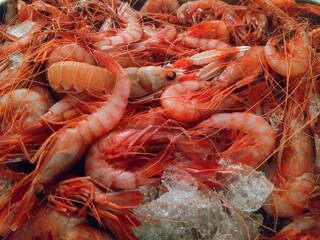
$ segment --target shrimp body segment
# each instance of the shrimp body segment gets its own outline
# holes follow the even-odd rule
[[[218,154],[223,158],[229,158],[233,160],[253,167],[254,168],[258,167],[272,155],[275,147],[275,136],[274,131],[270,124],[261,116],[250,113],[232,112],[234,113],[222,113],[214,114],[209,118],[194,127],[196,129],[229,129],[238,130],[246,134],[242,138],[236,141],[226,150]]]
[[[57,91],[64,92],[74,93],[78,93],[84,91],[90,92],[95,94],[99,94],[110,91],[114,85],[115,81],[114,75],[109,71],[107,69],[81,62],[67,61],[63,61],[52,64],[47,71],[47,75],[50,86]]]

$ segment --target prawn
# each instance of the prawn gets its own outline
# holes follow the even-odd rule
[[[283,52],[278,51],[276,47],[281,40],[280,36],[276,37],[271,37],[264,48],[265,57],[267,62],[273,71],[285,77],[291,78],[300,77],[304,75],[309,70],[310,66],[310,62],[311,50],[309,42],[307,33],[302,29],[298,29],[295,34],[289,42],[284,41]]]
[[[126,24],[126,28],[120,30],[117,35],[113,36],[109,36],[108,31],[104,31],[93,33],[79,32],[78,34],[91,42],[96,50],[103,51],[107,51],[115,47],[135,42],[139,41],[143,37],[143,32],[142,27],[135,11],[127,4],[123,4],[121,8],[120,6],[117,11],[121,18]]]
[[[134,129],[129,129],[114,131],[102,138],[91,146],[88,151],[85,158],[85,171],[87,175],[107,186],[111,188],[120,189],[134,189],[142,185],[150,184],[159,180],[152,177],[163,170],[167,166],[175,159],[171,155],[172,150],[166,146],[170,143],[170,138],[173,138],[172,133],[159,130],[155,127],[148,127],[144,130]]]
[[[4,235],[20,226],[26,216],[35,205],[39,198],[46,196],[48,190],[54,179],[61,174],[74,166],[79,160],[86,150],[88,146],[100,137],[107,133],[116,126],[122,117],[128,101],[130,85],[130,80],[119,65],[115,62],[113,58],[100,52],[95,51],[94,54],[101,64],[113,73],[116,77],[116,81],[112,96],[105,102],[100,107],[97,111],[89,115],[85,116],[77,122],[67,125],[46,141],[40,149],[40,157],[36,169],[23,180],[13,188],[11,193],[6,200],[1,202],[1,209],[0,213],[1,217],[0,235]],[[43,148],[47,150],[44,153]],[[30,188],[26,189],[27,185]],[[18,204],[11,204],[14,202]]]
[[[270,124],[261,116],[250,113],[240,112],[234,112],[230,113],[220,113],[214,114],[209,118],[203,121],[192,128],[192,130],[203,133],[206,131],[214,129],[227,129],[238,130],[244,133],[239,139],[235,140],[229,148],[219,153],[219,158],[229,158],[233,161],[245,164],[250,166],[256,168],[263,164],[272,154],[275,148],[275,136],[274,131]]]
[[[58,46],[51,52],[46,61],[46,69],[47,69],[53,64],[57,62],[66,61],[70,61],[81,62],[86,63],[92,65],[96,65],[96,61],[92,55],[89,51],[78,44],[76,43],[69,43],[67,44],[63,44],[59,46]]]
[[[289,103],[287,114],[285,114],[283,134],[280,141],[279,153],[274,161],[275,168],[270,178],[275,186],[275,188],[269,196],[263,207],[269,215],[280,217],[293,217],[299,215],[306,209],[311,198],[315,190],[317,189],[316,184],[315,165],[314,167],[315,155],[313,147],[313,140],[310,134],[310,130],[306,123],[308,120],[304,113],[304,109],[307,109],[306,104],[303,99],[303,90],[300,84],[293,94],[292,98]]]
[[[178,0],[146,0],[143,5],[139,11],[143,13],[169,13],[169,14],[173,12],[180,7]]]
[[[88,215],[94,217],[102,227],[110,229],[114,236],[118,239],[137,239],[134,235],[131,228],[140,226],[140,222],[136,218],[132,210],[136,206],[144,201],[144,195],[139,191],[132,191],[112,192],[98,183],[93,182],[89,177],[73,177],[59,183],[54,192],[49,197],[49,206],[60,212],[67,213],[71,215],[82,216]]]
[[[2,125],[1,127],[2,131],[7,131],[11,128],[23,129],[30,125],[34,122],[38,120],[43,114],[47,112],[50,106],[50,102],[46,96],[37,91],[30,89],[24,88],[13,90],[5,94],[0,97],[0,117],[2,120]],[[11,124],[16,123],[13,125]]]
[[[74,240],[79,239],[80,234],[86,231],[88,232],[85,234],[90,234],[90,239],[100,240],[101,239],[111,240],[113,239],[110,235],[95,228],[89,225],[84,217],[73,217],[67,216],[55,210],[43,205],[38,210],[34,212],[18,231],[10,235],[6,239],[47,239],[63,239]],[[83,235],[80,237],[84,237]]]
[[[300,215],[299,215],[293,218],[291,222],[281,229],[276,235],[269,239],[272,240],[284,240],[288,239],[297,240],[301,239],[310,240],[315,240],[319,238],[320,228],[320,215],[315,213],[308,213]]]
[[[101,67],[90,65],[86,63],[69,61],[64,61],[55,63],[47,69],[47,74],[48,80],[51,87],[58,92],[79,93],[85,90],[90,93],[100,95],[111,90],[115,82],[115,77],[111,72]],[[175,69],[164,68],[155,66],[146,66],[148,67],[134,68],[124,68],[124,70],[131,80],[131,85],[129,98],[133,98],[142,97],[155,92],[167,85],[176,78],[177,74]]]

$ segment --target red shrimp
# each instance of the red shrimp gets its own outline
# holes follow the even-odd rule
[[[142,130],[134,129],[115,130],[91,146],[86,155],[85,160],[85,169],[86,175],[90,176],[98,181],[111,188],[120,189],[134,189],[142,185],[147,185],[159,180],[152,177],[166,168],[174,159],[171,155],[172,151],[170,147],[167,150],[167,146],[173,138],[173,134],[167,131],[162,131],[152,126]]]
[[[78,178],[74,177],[61,182],[60,182],[56,189],[49,197],[49,203],[51,207],[61,212],[77,216],[86,216],[86,215],[94,217],[102,227],[110,229],[116,239],[124,239],[137,240],[132,231],[132,227],[136,228],[140,226],[140,222],[137,220],[137,216],[133,213],[132,209],[143,202],[145,195],[138,191],[133,191],[111,192],[106,188],[102,188],[100,184],[98,185],[93,182],[88,177]]]
[[[280,142],[279,151],[274,161],[274,170],[270,177],[275,187],[263,206],[268,214],[277,217],[291,217],[298,216],[307,208],[311,198],[316,194],[317,187],[314,160],[315,162],[315,152],[309,126],[307,125],[308,117],[304,113],[308,107],[304,97],[302,86],[298,86],[289,102],[284,121],[284,128]]]
[[[169,14],[175,11],[180,5],[178,1],[179,0],[146,0],[140,10],[140,12],[147,13],[169,13]]]
[[[33,209],[39,198],[46,196],[51,185],[54,179],[64,172],[70,169],[77,163],[84,153],[89,145],[97,139],[107,133],[118,124],[123,115],[128,101],[130,85],[130,80],[119,65],[109,56],[95,51],[95,57],[109,70],[116,76],[116,81],[112,96],[103,104],[101,104],[97,111],[89,115],[85,116],[79,121],[66,126],[50,138],[44,144],[39,151],[40,158],[36,170],[14,187],[11,194],[7,197],[6,201],[2,201],[0,214],[1,216],[0,235],[3,235],[15,229],[21,225],[26,215]]]
[[[270,124],[262,117],[251,113],[233,112],[231,113],[222,113],[214,114],[208,119],[203,121],[194,127],[193,130],[204,133],[210,130],[212,135],[212,129],[227,129],[238,130],[243,133],[240,138],[235,140],[231,146],[226,150],[219,153],[219,158],[229,158],[233,161],[246,164],[254,168],[258,167],[264,163],[271,156],[275,149],[275,136],[274,131]]]

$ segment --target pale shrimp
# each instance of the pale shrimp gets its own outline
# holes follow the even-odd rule
[[[215,89],[211,88],[211,83],[206,81],[193,80],[183,81],[183,82],[174,84],[166,88],[162,94],[160,100],[162,106],[164,110],[164,114],[168,117],[177,121],[186,123],[190,123],[197,122],[203,120],[208,117],[216,111],[224,109],[230,109],[234,106],[238,104],[237,100],[230,97],[230,93],[224,93],[219,89]],[[222,94],[217,94],[220,92]]]
[[[142,27],[136,12],[127,4],[125,4],[121,7],[119,7],[117,11],[120,16],[121,20],[125,22],[126,24],[125,28],[119,30],[119,32],[114,36],[110,36],[107,30],[105,33],[104,31],[93,33],[79,32],[78,34],[84,37],[90,41],[93,45],[96,50],[107,51],[117,46],[125,45],[131,43],[139,41],[143,35]],[[117,29],[113,29],[113,31],[115,30]]]
[[[286,40],[281,38],[281,36],[275,37],[271,37],[268,42],[264,49],[265,57],[267,62],[274,71],[279,74],[286,77],[293,78],[303,76],[309,70],[310,66],[310,62],[311,50],[309,41],[307,33],[302,29],[298,29],[295,34],[289,42],[286,42]],[[284,41],[283,51],[277,50],[277,46],[281,40],[285,40]]]
[[[204,133],[209,130],[212,134],[213,129],[219,130],[220,129],[227,129],[238,130],[244,134],[238,139],[236,139],[228,149],[219,153],[220,158],[228,158],[233,161],[245,164],[255,168],[260,166],[271,157],[275,149],[275,136],[274,131],[270,124],[261,116],[250,113],[240,112],[234,112],[230,113],[222,113],[214,114],[209,118],[196,125],[193,129],[194,130]]]
[[[315,151],[313,145],[313,139],[311,135],[309,127],[307,124],[308,118],[304,113],[304,109],[307,109],[303,97],[301,86],[299,86],[297,90],[293,93],[292,99],[290,99],[289,105],[285,115],[283,133],[280,142],[279,151],[274,161],[274,170],[271,175],[271,180],[275,187],[263,206],[268,214],[277,217],[293,217],[302,213],[307,207],[316,189],[316,179],[314,162],[315,160]]]
[[[2,125],[1,127],[2,131],[6,131],[11,128],[16,129],[14,128],[21,129],[25,128],[40,118],[43,114],[47,112],[50,106],[50,102],[44,95],[37,91],[30,89],[24,88],[20,88],[7,93],[1,96],[0,101],[0,117],[2,120]]]
[[[5,239],[66,239],[70,240],[83,239],[83,237],[89,234],[91,239],[96,240],[112,240],[113,238],[108,234],[90,226],[87,222],[85,217],[74,217],[68,216],[51,209],[44,205],[38,209],[35,213],[30,216],[28,220],[24,223],[22,227]],[[84,234],[82,236],[79,234]]]
[[[145,41],[140,44],[142,44],[146,45],[145,49],[147,49],[148,45],[148,44],[152,43],[156,44],[160,42],[158,41],[169,41],[174,40],[177,34],[177,30],[174,25],[166,24],[164,24],[156,28],[154,25],[144,25],[143,28],[143,39],[147,39]]]
[[[199,38],[187,35],[188,36],[181,36],[180,39],[184,45],[189,47],[194,48],[200,49],[206,51],[206,50],[219,49],[224,49],[229,47],[231,46],[223,41],[217,39],[203,38]]]
[[[319,239],[320,229],[320,215],[316,213],[304,213],[306,214],[299,215],[293,218],[291,222],[281,229],[276,235],[269,239],[272,240],[288,240],[286,239],[295,240],[315,240]]]
[[[125,68],[124,70],[131,80],[130,98],[134,98],[141,97],[151,94],[159,90],[167,85],[177,77],[177,69],[159,67],[157,66],[146,66],[148,67],[134,68]]]
[[[140,10],[140,12],[147,13],[168,13],[170,14],[180,7],[178,0],[147,0],[143,5]]]
[[[55,90],[59,92],[75,93],[79,93],[85,90],[90,93],[97,94],[101,94],[109,92],[115,84],[115,76],[109,71],[107,69],[92,65],[83,62],[67,61],[61,61],[53,64],[48,68],[47,72],[47,76],[50,86]]]
[[[36,170],[25,179],[15,186],[6,200],[1,202],[1,214],[0,236],[15,229],[21,225],[27,215],[37,202],[39,197],[46,196],[50,186],[57,177],[71,168],[76,164],[85,152],[88,146],[100,137],[107,133],[116,126],[122,117],[128,101],[130,86],[130,80],[121,67],[109,55],[105,55],[99,52],[94,52],[96,59],[116,76],[116,82],[111,97],[100,105],[96,112],[85,116],[78,121],[65,126],[45,142],[42,146],[47,150],[43,152],[42,147],[40,149],[40,157]],[[18,204],[12,204],[14,200]]]
[[[132,231],[132,227],[136,227],[140,225],[140,223],[137,219],[132,210],[136,206],[142,203],[144,196],[140,191],[132,191],[110,192],[110,189],[103,187],[99,182],[98,184],[88,177],[74,177],[59,183],[55,190],[49,197],[49,202],[50,206],[59,211],[68,214],[78,216],[88,215],[94,217],[101,226],[109,229],[117,239],[124,239],[137,240]]]
[[[50,87],[59,92],[75,93],[79,93],[85,90],[87,92],[93,94],[101,95],[102,93],[106,93],[110,91],[114,85],[115,81],[114,75],[106,69],[85,63],[69,61],[65,61],[61,62],[55,63],[47,70],[47,75]],[[169,84],[169,82],[175,79],[177,75],[177,70],[173,69],[154,66],[147,66],[149,67],[133,68],[125,68],[124,70],[131,80],[131,85],[129,98],[133,98],[142,97],[157,91]]]
[[[84,48],[78,44],[76,43],[70,43],[66,44],[63,44],[59,46],[58,46],[51,52],[46,61],[46,67],[47,69],[53,64],[57,62],[66,61],[70,61],[81,62],[86,63],[92,65],[96,65],[96,62],[94,58],[89,51]]]

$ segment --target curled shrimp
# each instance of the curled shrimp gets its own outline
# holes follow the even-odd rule
[[[301,86],[299,86],[299,89],[295,91],[293,96],[289,104],[288,110],[283,123],[285,123],[282,137],[280,141],[279,153],[274,161],[275,168],[271,176],[271,180],[275,186],[275,188],[266,201],[263,207],[269,215],[280,217],[293,217],[302,213],[307,207],[317,188],[316,184],[315,165],[314,167],[315,153],[313,147],[313,140],[311,136],[309,127],[305,124],[308,120],[304,113],[304,108],[306,104],[304,102]]]
[[[125,4],[118,8],[118,13],[120,17],[126,24],[125,28],[120,30],[115,36],[110,36],[107,31],[103,31],[95,33],[88,33],[84,32],[79,34],[90,41],[93,45],[96,50],[105,51],[113,48],[117,46],[124,45],[138,41],[142,38],[143,34],[142,28],[136,12],[127,4]]]
[[[143,130],[135,129],[131,129],[114,131],[107,135],[91,146],[86,155],[85,162],[85,171],[87,175],[107,186],[114,189],[134,189],[142,185],[147,185],[157,181],[159,179],[153,177],[160,172],[175,159],[170,155],[172,151],[170,149],[166,149],[168,144],[173,137],[171,133],[167,132],[163,132],[154,127],[150,127]],[[161,148],[161,147],[165,149],[160,151],[156,148]],[[157,143],[157,147],[152,146]]]
[[[104,66],[116,76],[116,81],[112,96],[108,100],[99,105],[100,106],[96,111],[72,124],[66,126],[60,130],[42,146],[47,150],[44,153],[40,154],[41,158],[38,162],[37,168],[25,179],[15,186],[10,195],[5,200],[0,203],[1,207],[0,213],[1,217],[0,234],[4,235],[20,226],[24,220],[24,218],[34,207],[38,200],[37,195],[39,198],[48,194],[48,189],[56,177],[73,167],[79,160],[85,152],[88,146],[100,137],[107,133],[116,126],[122,117],[128,101],[130,85],[130,80],[119,65],[109,56],[95,51],[95,56],[100,62]],[[12,205],[12,201],[16,201],[17,205]],[[39,151],[44,151],[41,147]]]
[[[175,11],[180,5],[178,1],[176,0],[146,0],[140,10],[140,12],[149,13],[171,13]]]
[[[70,61],[81,62],[86,63],[92,65],[96,65],[96,62],[94,58],[90,52],[78,44],[76,43],[70,43],[66,44],[63,44],[56,47],[50,54],[46,62],[46,67],[47,69],[53,64],[57,62],[66,61]]]
[[[21,129],[25,128],[40,118],[43,114],[47,112],[50,106],[50,101],[44,95],[37,91],[30,89],[24,88],[20,88],[7,93],[1,96],[0,101],[0,116],[2,120],[2,130],[6,131],[12,128],[16,128]],[[11,126],[14,121],[16,126]]]
[[[137,227],[141,224],[136,218],[132,210],[136,206],[144,200],[144,195],[139,191],[132,191],[112,192],[107,188],[102,187],[100,183],[94,182],[89,177],[73,177],[59,183],[55,190],[49,197],[49,203],[51,207],[61,212],[77,216],[91,216],[95,218],[101,226],[109,229],[117,239],[124,239],[137,240],[132,231],[132,227]]]
[[[274,71],[283,76],[291,78],[302,76],[309,70],[310,66],[310,46],[307,33],[303,30],[299,29],[292,38],[289,42],[284,41],[283,51],[278,51],[276,47],[279,42],[281,41],[281,37],[271,37],[268,42],[264,49],[265,57],[267,62]]]
[[[65,239],[74,240],[79,239],[80,234],[87,232],[86,234],[90,234],[90,239],[99,240],[112,240],[113,238],[107,233],[99,230],[89,225],[84,216],[79,218],[75,217],[67,216],[52,209],[44,205],[34,212],[18,231],[10,235],[7,239],[48,239]],[[84,237],[85,235],[80,236]]]
[[[261,116],[250,113],[233,112],[231,113],[222,113],[214,114],[208,119],[203,121],[194,127],[193,129],[201,132],[206,131],[209,129],[229,129],[238,130],[244,133],[244,135],[238,139],[226,150],[218,154],[222,158],[229,158],[234,161],[248,165],[254,168],[256,168],[263,164],[272,154],[275,148],[275,136],[274,131],[270,124]]]

